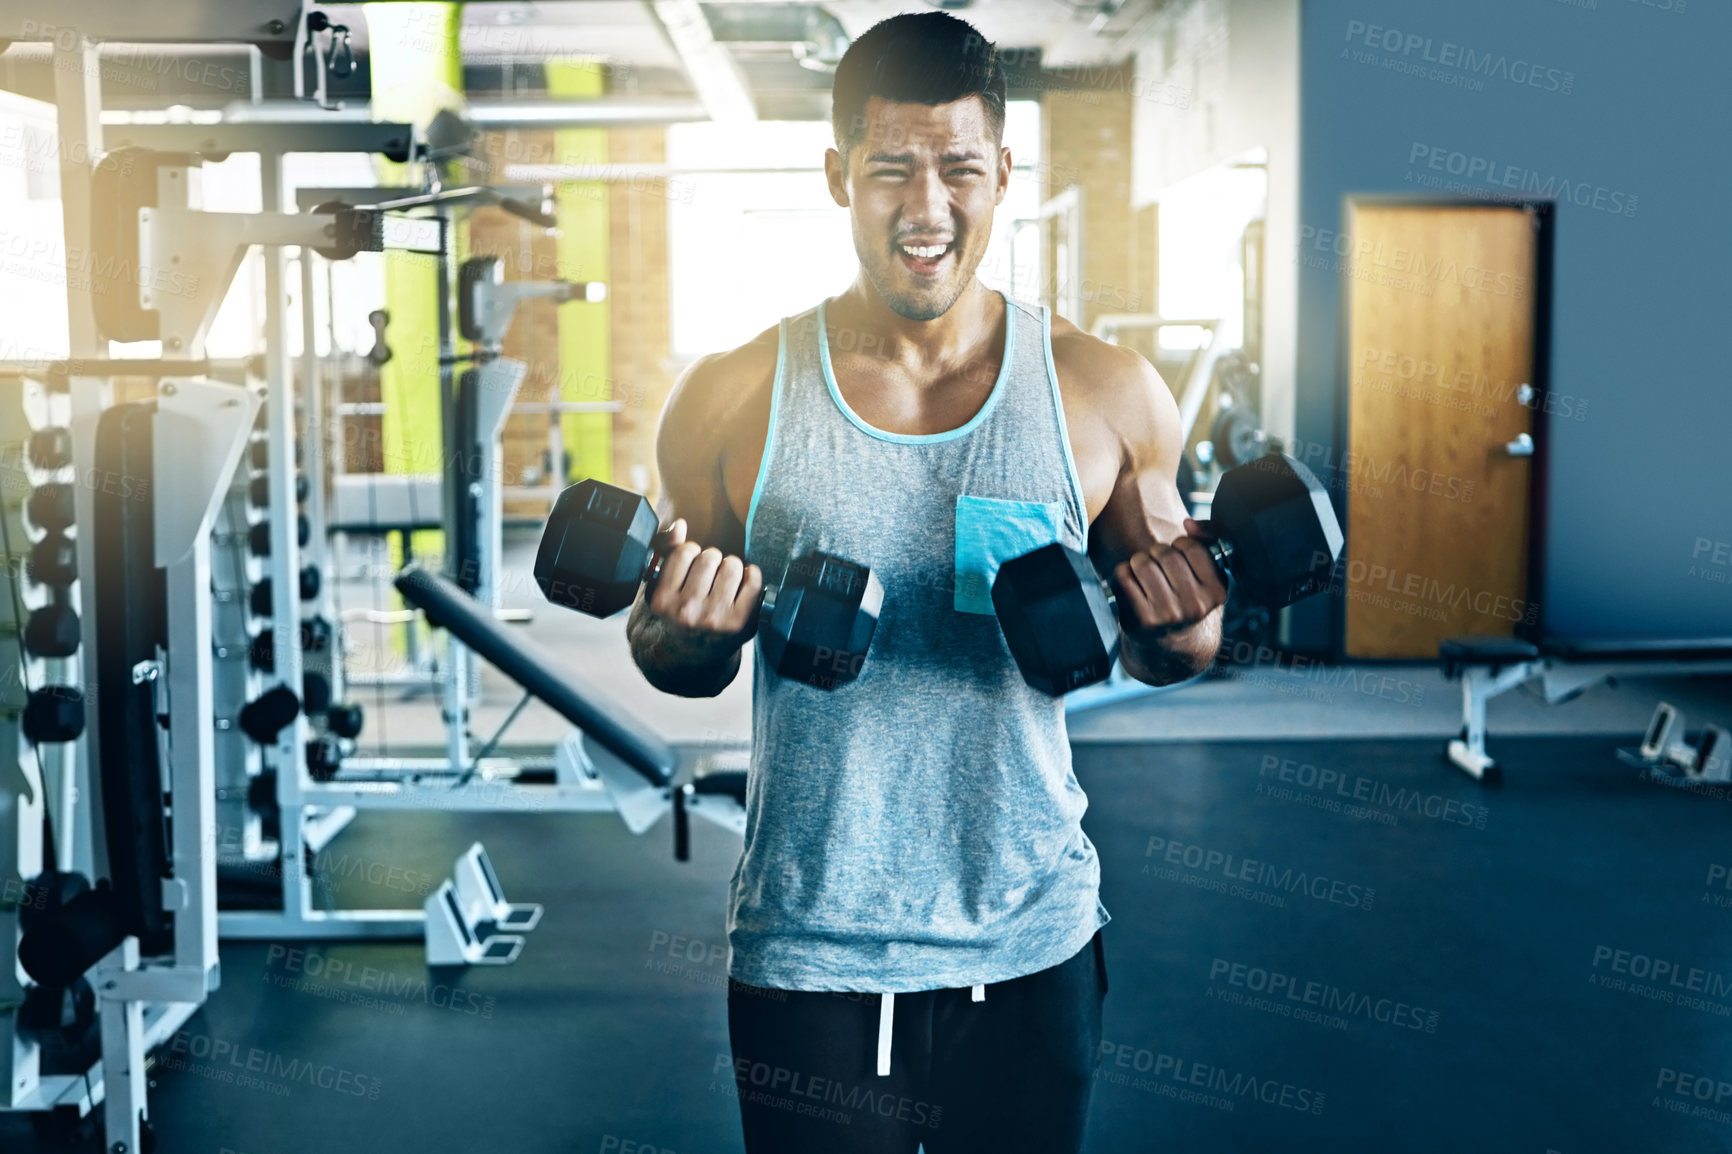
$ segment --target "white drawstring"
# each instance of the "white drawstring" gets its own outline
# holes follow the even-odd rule
[[[876,1073],[880,1076],[888,1076],[890,1072],[891,1043],[892,1039],[895,994],[886,992],[881,995],[880,1015]],[[985,1001],[985,983],[971,987],[971,1002],[981,1003]]]
[[[881,1000],[877,1063],[877,1075],[888,1076],[890,1072],[890,1056],[895,994],[891,993],[882,993]]]

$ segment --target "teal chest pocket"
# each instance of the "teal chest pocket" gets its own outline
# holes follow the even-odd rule
[[[1004,500],[962,495],[957,498],[955,518],[955,576],[954,607],[957,612],[992,615],[991,586],[1001,563],[1060,539],[1063,504]]]

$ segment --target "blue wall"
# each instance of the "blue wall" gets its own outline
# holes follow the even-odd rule
[[[1340,229],[1345,195],[1436,192],[1407,181],[1429,169],[1430,151],[1410,164],[1415,148],[1438,148],[1446,166],[1473,158],[1526,170],[1510,180],[1569,181],[1574,189],[1556,208],[1551,388],[1587,403],[1569,419],[1546,418],[1548,514],[1545,582],[1531,593],[1549,633],[1601,637],[1732,635],[1732,378],[1725,351],[1732,300],[1732,2],[1717,0],[1592,0],[1304,0],[1301,51],[1301,226]],[[1342,298],[1339,273],[1303,265],[1300,270],[1296,434],[1305,443],[1333,444],[1346,368],[1338,363]],[[1322,647],[1329,633],[1322,612],[1294,617],[1295,643]],[[1435,78],[1480,78],[1480,92]],[[1496,72],[1467,71],[1465,50]],[[1476,171],[1472,184],[1488,193],[1494,188]]]

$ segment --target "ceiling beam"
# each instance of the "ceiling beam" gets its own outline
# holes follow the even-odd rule
[[[698,0],[646,0],[646,5],[681,61],[689,79],[711,119],[719,123],[737,123],[754,121],[758,118],[755,104],[739,66],[729,51],[715,40]]]

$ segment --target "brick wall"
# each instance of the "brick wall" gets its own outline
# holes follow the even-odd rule
[[[657,421],[674,379],[668,368],[670,353],[666,181],[633,179],[607,184],[611,280],[608,286],[611,364],[602,380],[562,369],[559,359],[557,304],[542,300],[520,304],[505,344],[505,354],[528,365],[517,401],[540,404],[563,395],[566,401],[617,400],[623,407],[613,418],[614,483],[655,492],[654,439]],[[500,256],[508,281],[581,277],[582,270],[559,268],[554,237],[494,208],[476,211],[471,226],[471,253]],[[525,412],[509,416],[503,438],[505,485],[542,484],[549,464],[553,418],[547,413]],[[611,164],[659,164],[665,160],[664,131],[658,127],[610,130],[608,159]],[[484,154],[499,159],[553,157],[552,132],[495,133]],[[546,503],[536,498],[507,498],[505,516],[545,516]]]
[[[1048,177],[1046,196],[1056,195],[1072,182],[1081,186],[1083,198],[1082,325],[1087,328],[1102,313],[1154,311],[1152,301],[1138,295],[1135,281],[1137,262],[1153,258],[1133,251],[1132,215],[1130,198],[1132,97],[1125,85],[1110,85],[1103,89],[1056,89],[1049,91],[1044,108],[1044,146]]]
[[[614,419],[613,466],[616,483],[659,495],[655,466],[654,440],[658,419],[674,381],[668,367],[671,349],[667,222],[668,206],[666,181],[633,179],[610,185],[610,259],[614,283],[610,284],[613,398],[624,406]],[[665,129],[647,128],[613,129],[609,139],[610,164],[662,164],[665,160]]]

